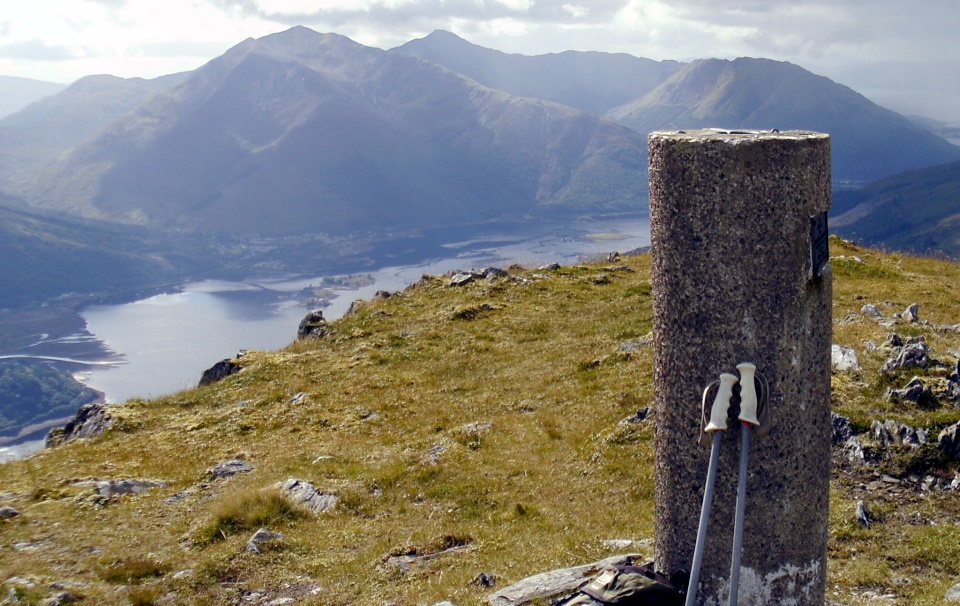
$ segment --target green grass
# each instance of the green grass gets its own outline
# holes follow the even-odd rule
[[[481,572],[496,574],[499,588],[544,570],[593,561],[612,554],[602,539],[653,537],[653,421],[622,427],[616,423],[652,402],[653,347],[623,353],[619,345],[651,333],[650,259],[647,255],[623,260],[634,272],[615,271],[600,264],[563,268],[531,283],[479,282],[454,289],[438,278],[389,299],[368,302],[355,314],[331,324],[328,338],[294,344],[279,352],[251,352],[239,361],[245,369],[217,384],[151,401],[134,400],[116,409],[117,430],[0,467],[0,488],[21,516],[4,523],[0,537],[0,579],[19,576],[46,583],[61,580],[82,582],[89,603],[125,604],[131,601],[99,576],[105,566],[144,558],[163,563],[165,572],[141,585],[162,595],[175,591],[181,603],[227,604],[235,588],[280,597],[291,587],[324,587],[317,596],[304,589],[298,604],[417,604],[450,600],[462,606],[484,604],[490,591],[470,583]],[[941,603],[945,589],[960,579],[960,494],[908,492],[870,499],[878,523],[864,530],[853,521],[853,506],[869,478],[838,473],[833,480],[828,598],[847,605],[870,604],[866,591],[896,594],[895,605]],[[960,323],[960,267],[932,259],[883,254],[833,239],[833,255],[859,256],[864,263],[836,272],[834,342],[857,349],[864,371],[833,376],[833,407],[864,431],[874,419],[894,418],[915,426],[943,427],[960,419],[960,411],[949,406],[924,409],[885,401],[882,391],[909,376],[878,377],[886,355],[867,351],[866,341],[883,342],[889,330],[863,318],[843,322],[866,303],[878,304],[886,315],[918,301],[921,317],[942,325]],[[336,509],[320,516],[295,513],[270,488],[291,476],[342,497]],[[158,478],[171,487],[103,503],[83,481],[127,477]],[[956,361],[946,352],[960,348],[960,336],[920,326],[909,330],[924,335],[939,360]],[[283,533],[282,546],[254,556],[243,552],[247,539],[260,525]],[[222,461],[240,456],[256,467],[253,472],[210,482],[206,470]],[[463,544],[405,573],[389,561],[390,555],[434,552]],[[916,470],[915,454],[905,453],[884,463],[889,474]],[[937,473],[952,474],[957,463],[946,460]],[[165,503],[166,498],[185,490],[187,498]],[[932,382],[936,369],[916,372]]]

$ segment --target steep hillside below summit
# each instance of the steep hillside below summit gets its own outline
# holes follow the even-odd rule
[[[652,402],[653,351],[646,336],[652,326],[650,256],[644,255],[607,263],[531,271],[513,267],[509,276],[452,287],[446,278],[427,278],[402,293],[361,304],[356,312],[325,327],[325,336],[275,352],[251,352],[234,362],[243,369],[215,384],[153,401],[136,400],[109,408],[113,428],[99,438],[79,440],[0,467],[0,503],[20,514],[0,523],[0,578],[5,590],[35,604],[65,590],[95,604],[163,603],[220,605],[288,599],[300,604],[489,604],[490,594],[532,574],[629,551],[652,555],[655,418],[638,414]],[[960,266],[930,259],[877,253],[833,238],[834,341],[856,351],[861,369],[833,372],[833,410],[851,420],[845,430],[861,439],[861,463],[837,443],[831,494],[828,595],[835,604],[863,606],[881,594],[894,606],[933,606],[960,577],[960,493],[950,487],[959,463],[940,452],[935,438],[960,418],[944,387],[960,352]],[[884,342],[890,333],[924,339],[932,361],[926,367],[880,372],[896,346]],[[888,419],[926,430],[930,442],[916,448],[872,436],[871,423]],[[276,487],[290,478],[315,486],[330,509],[318,515],[304,511]],[[886,397],[886,388],[900,389],[915,375],[934,395],[921,403]],[[261,527],[281,534],[250,554],[246,541]],[[894,320],[893,313],[917,302],[921,321]],[[884,325],[859,311],[866,302],[877,305],[888,322]],[[118,494],[130,479],[141,480],[141,494]],[[869,527],[856,522],[858,500],[872,517]]]

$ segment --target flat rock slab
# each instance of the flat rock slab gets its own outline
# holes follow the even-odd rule
[[[243,460],[235,459],[219,463],[208,471],[212,479],[225,478],[233,476],[242,473],[248,473],[253,471],[254,467]]]
[[[316,515],[322,514],[335,508],[339,500],[339,496],[335,494],[322,492],[318,490],[312,485],[305,481],[291,478],[278,485],[279,490],[293,501]]]
[[[489,598],[490,606],[518,606],[539,598],[547,598],[561,594],[575,591],[591,580],[599,571],[606,567],[621,564],[626,564],[629,559],[640,558],[638,554],[615,556],[588,564],[550,571],[531,576],[492,594]]]
[[[164,488],[170,485],[166,482],[158,480],[136,479],[121,479],[119,480],[98,481],[96,485],[97,491],[100,496],[108,499],[116,496],[120,496],[128,494],[140,494],[148,491],[154,488]]]

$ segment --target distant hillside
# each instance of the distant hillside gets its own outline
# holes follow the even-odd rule
[[[125,79],[107,75],[89,76],[81,79],[62,91],[35,102],[15,114],[0,120],[0,187],[6,181],[14,178],[25,169],[50,160],[79,143],[110,122],[130,111],[149,95],[170,87],[184,80],[187,74],[176,74],[149,80],[139,78]]]
[[[16,435],[30,425],[73,416],[80,406],[98,400],[101,394],[74,380],[71,375],[44,364],[10,360],[0,360],[0,439]]]
[[[625,54],[567,51],[561,53],[535,56],[509,54],[475,45],[449,32],[437,30],[424,38],[413,40],[395,49],[396,52],[425,59],[468,77],[484,85],[520,96],[544,99],[593,113],[599,114],[645,95],[681,68],[682,64],[675,61],[655,61]]]
[[[913,171],[874,183],[857,190],[839,192],[835,195],[831,230],[862,242],[894,249],[921,252],[939,251],[960,259],[960,161],[949,164]]]
[[[644,210],[645,139],[625,128],[572,108],[495,91],[423,60],[362,46],[343,37],[298,27],[280,34],[243,42],[191,74],[186,82],[151,98],[57,162],[32,175],[33,181],[16,192],[44,208],[76,210],[87,216],[178,229],[239,233],[345,232],[455,223],[546,211],[590,212]]]
[[[181,250],[168,239],[147,234],[141,229],[98,223],[11,207],[8,202],[0,201],[0,309],[13,308],[39,303],[68,293],[110,292],[154,285],[179,279],[188,269],[196,269],[200,255],[192,254],[184,257]]]
[[[830,133],[835,182],[867,182],[916,168],[960,160],[960,148],[918,127],[902,116],[879,106],[848,88],[791,64],[763,59],[741,58],[733,61],[710,59],[698,61],[685,67],[645,97],[609,112],[608,116],[643,134],[662,129],[690,129],[706,127],[762,129],[805,129]]]
[[[57,93],[65,89],[66,85],[23,78],[0,75],[0,119],[21,110],[30,104],[43,98]]]

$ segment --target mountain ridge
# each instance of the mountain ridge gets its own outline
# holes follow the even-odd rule
[[[571,108],[531,99],[521,99],[479,85],[449,70],[409,57],[364,47],[344,37],[298,28],[240,44],[195,72],[186,81],[153,97],[35,177],[38,185],[15,192],[43,207],[81,209],[87,216],[174,228],[279,233],[293,229],[336,232],[421,225],[425,222],[475,220],[535,212],[539,209],[642,210],[634,192],[641,188],[643,140],[626,129]],[[606,188],[590,189],[598,174],[615,177]]]

